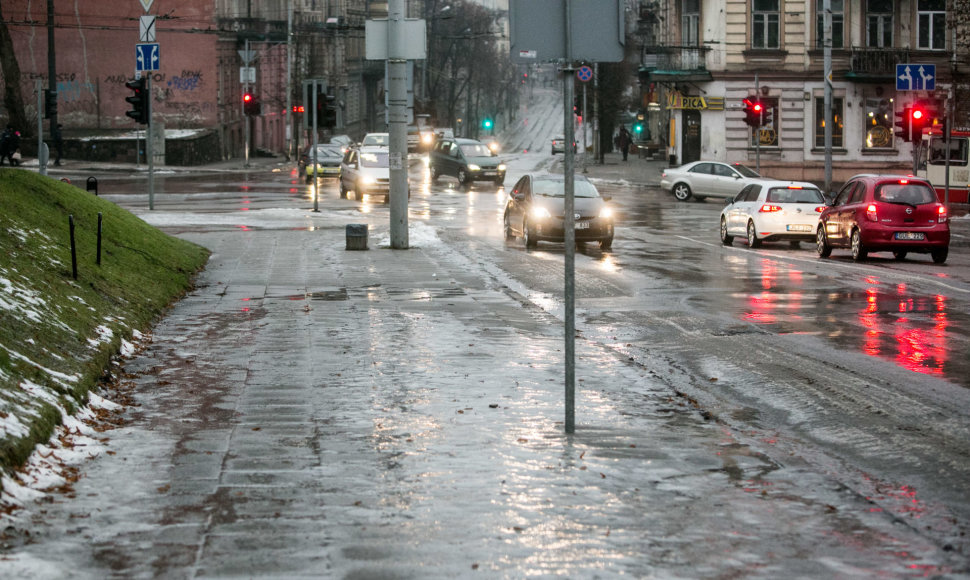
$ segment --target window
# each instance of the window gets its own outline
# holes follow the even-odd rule
[[[964,138],[951,137],[950,144],[950,166],[966,166],[968,157],[968,140]],[[937,137],[933,137],[930,141],[930,165],[946,165],[946,144],[944,139]]]
[[[876,48],[893,48],[893,0],[866,0],[866,46]]]
[[[752,0],[752,38],[751,47],[755,49],[780,49],[780,0]]]
[[[918,24],[918,38],[917,45],[919,49],[940,50],[945,49],[946,16],[946,0],[918,0],[917,10]]]
[[[832,146],[838,148],[843,148],[843,98],[839,97],[832,97]],[[815,144],[816,148],[825,148],[824,102],[824,98],[818,97],[816,100],[816,106],[815,119],[816,135]]]
[[[844,44],[844,0],[830,0],[830,4],[832,15],[832,48],[843,48]],[[820,48],[824,48],[824,17],[823,4],[822,0],[817,0],[817,8],[816,45]]]
[[[777,147],[779,144],[778,138],[779,116],[779,103],[777,98],[761,98],[760,101],[765,109],[765,124],[761,127],[752,128],[751,139],[750,146],[756,146],[760,142],[760,146],[765,147]]]
[[[753,202],[758,201],[760,195],[761,189],[762,189],[760,185],[750,185],[747,193],[744,198],[744,201]]]
[[[697,46],[700,44],[699,40],[699,30],[700,0],[683,0],[682,11],[681,46]]]
[[[864,131],[865,138],[864,149],[894,148],[894,103],[892,99],[866,98],[865,103]]]

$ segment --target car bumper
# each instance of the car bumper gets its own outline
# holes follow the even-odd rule
[[[486,180],[491,181],[500,180],[504,181],[506,173],[505,171],[501,171],[494,169],[484,168],[478,171],[470,171],[469,174],[471,179],[475,181],[482,181]]]
[[[339,177],[340,173],[340,166],[317,166],[315,172],[317,176],[328,177]],[[306,168],[306,175],[310,176],[314,174],[314,167],[309,165]]]
[[[575,221],[575,238],[576,242],[589,241],[596,241],[614,238],[614,225],[612,220],[601,218],[593,218]],[[563,221],[558,219],[548,219],[530,223],[535,238],[539,240],[564,242],[565,235]]]
[[[861,240],[866,249],[873,251],[892,251],[925,252],[948,246],[950,241],[950,231],[947,223],[929,228],[904,228],[896,226],[891,227],[878,225],[861,229]],[[916,240],[898,239],[897,234],[922,233],[924,239]]]
[[[758,232],[758,238],[764,241],[814,241],[816,228],[818,223],[818,213],[784,213],[776,216],[764,217],[759,220],[755,220],[756,231]]]

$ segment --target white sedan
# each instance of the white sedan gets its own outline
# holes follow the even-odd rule
[[[826,200],[819,188],[810,183],[800,182],[763,180],[746,185],[722,210],[720,218],[720,238],[723,244],[731,245],[735,236],[745,236],[750,248],[758,247],[763,241],[788,241],[795,247],[802,241],[813,242],[820,212],[826,208]]]
[[[693,197],[700,201],[707,197],[732,198],[746,185],[753,180],[761,177],[757,172],[740,163],[728,163],[709,161],[696,161],[674,168],[668,168],[662,173],[661,188],[672,193],[678,201],[687,201]]]

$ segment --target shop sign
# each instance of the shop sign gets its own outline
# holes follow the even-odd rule
[[[679,93],[675,92],[668,95],[667,109],[720,110],[724,110],[724,97],[718,97],[685,96]]]

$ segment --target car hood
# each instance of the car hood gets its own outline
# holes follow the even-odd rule
[[[578,197],[574,199],[574,211],[582,217],[593,217],[598,216],[600,212],[605,205],[605,201],[601,198]],[[533,204],[538,207],[544,207],[552,216],[562,217],[564,214],[564,207],[565,199],[562,197],[533,196]]]
[[[494,157],[467,157],[466,160],[469,164],[475,164],[481,167],[496,167],[502,163],[501,159]]]

